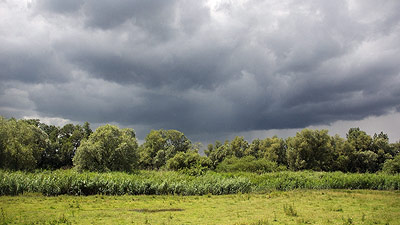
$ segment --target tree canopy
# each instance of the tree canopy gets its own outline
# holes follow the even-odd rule
[[[201,147],[197,144],[193,144],[182,132],[175,130],[153,130],[146,136],[143,144],[139,146],[133,129],[121,129],[116,126],[108,125],[100,126],[93,132],[88,121],[82,125],[66,124],[61,127],[42,123],[37,119],[6,119],[0,116],[0,168],[14,170],[53,169],[74,167],[79,170],[104,171],[133,171],[139,169],[155,169],[179,170],[202,171],[208,169],[222,171],[251,171],[263,172],[287,169],[292,170],[338,171],[349,172],[373,172],[382,171],[390,173],[399,173],[399,164],[400,142],[390,143],[388,135],[382,132],[370,136],[359,128],[350,128],[344,139],[338,135],[330,136],[327,130],[317,130],[303,129],[294,136],[285,139],[275,136],[262,139],[255,139],[250,143],[242,137],[236,136],[232,140],[218,141],[213,144],[209,144],[204,151],[205,155],[199,154]]]
[[[109,125],[98,127],[95,132],[89,136],[88,140],[84,140],[77,150],[76,154],[73,159],[74,164],[78,170],[101,171],[132,171],[137,169],[138,156],[137,151],[138,145],[135,136],[135,132],[131,129],[119,129],[117,126]]]

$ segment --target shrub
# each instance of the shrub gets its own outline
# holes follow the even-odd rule
[[[217,167],[217,171],[222,172],[254,172],[259,173],[272,172],[277,171],[279,167],[278,167],[276,162],[274,162],[261,158],[263,159],[256,159],[255,157],[251,156],[247,156],[242,158],[238,158],[234,157],[228,158],[221,162]]]

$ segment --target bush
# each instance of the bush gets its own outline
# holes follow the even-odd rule
[[[198,152],[194,151],[190,151],[186,152],[179,152],[173,157],[167,161],[166,165],[167,169],[172,170],[178,170],[196,168],[201,167],[205,169],[210,168],[212,163],[209,158],[202,156],[200,156]]]
[[[255,157],[251,156],[247,156],[242,158],[238,158],[234,157],[228,158],[223,161],[218,165],[216,170],[220,172],[252,172],[261,173],[272,172],[280,170],[282,170],[282,168],[278,166],[276,162],[269,161],[265,159],[256,159]]]

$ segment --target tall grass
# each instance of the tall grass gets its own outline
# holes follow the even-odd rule
[[[45,195],[59,195],[63,194],[74,195],[90,195],[94,194],[115,195],[132,194],[130,195],[149,194],[161,195],[166,194],[191,195],[201,195],[210,193],[215,195],[224,194],[231,194],[241,192],[243,193],[251,191],[251,184],[248,178],[241,177],[229,178],[216,174],[207,174],[199,177],[182,174],[175,172],[166,172],[144,171],[137,174],[128,174],[120,172],[104,173],[97,173],[89,172],[81,173],[71,170],[63,171],[60,170],[52,172],[48,171],[32,173],[20,172],[0,172],[0,195],[14,195],[21,194],[25,192],[39,192]]]
[[[176,172],[141,171],[135,174],[129,174],[120,172],[100,173],[89,172],[79,173],[73,170],[59,170],[57,171],[43,171],[31,173],[18,171],[14,172],[0,171],[0,195],[16,195],[28,192],[38,192],[49,196],[66,194],[71,195],[91,195],[95,194],[112,195],[122,195],[126,194],[137,195],[161,195],[172,194],[183,195],[226,194],[270,191],[275,190],[310,189],[364,189],[387,190],[399,190],[400,184],[400,175],[376,174],[349,174],[338,172],[331,173],[325,172],[283,172],[267,173],[259,175],[252,173],[222,173],[208,172],[201,176],[192,176]]]

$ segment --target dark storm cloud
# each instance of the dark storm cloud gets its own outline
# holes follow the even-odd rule
[[[29,43],[18,45],[11,43],[3,42],[0,48],[0,77],[2,81],[11,80],[29,83],[54,82],[61,82],[69,79],[68,72],[68,64],[66,65],[61,61],[57,59],[57,55],[47,50],[41,48],[41,46],[31,46]]]
[[[95,123],[115,122],[123,126],[139,127],[144,130],[154,128],[177,129],[195,137],[208,133],[217,134],[258,130],[300,128],[312,125],[327,124],[340,120],[360,120],[369,116],[384,115],[400,108],[400,64],[400,22],[400,1],[337,1],[333,2],[319,1],[204,1],[162,0],[136,1],[121,0],[113,1],[78,0],[70,1],[39,0],[20,3],[6,1],[0,2],[0,9],[4,19],[0,23],[0,64],[1,68],[0,103],[1,115],[20,114],[23,110],[47,118],[62,118],[74,121],[88,121]],[[146,133],[138,133],[142,138]]]
[[[193,2],[172,0],[148,0],[144,1],[138,0],[116,0],[112,1],[104,0],[90,0],[86,1],[80,0],[67,1],[59,0],[38,0],[35,5],[38,13],[45,12],[59,14],[63,14],[68,13],[76,16],[83,15],[83,19],[85,26],[95,28],[109,30],[119,26],[125,23],[130,23],[141,28],[145,32],[151,33],[153,37],[164,38],[169,38],[177,32],[189,32],[195,27],[199,26],[202,22],[208,18],[208,9],[202,3],[197,1]]]

